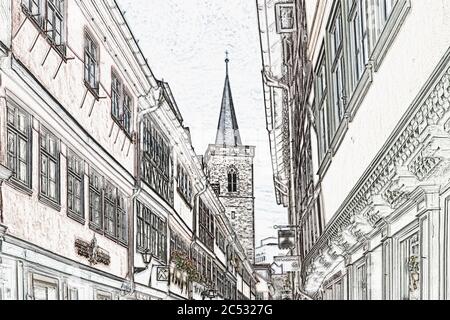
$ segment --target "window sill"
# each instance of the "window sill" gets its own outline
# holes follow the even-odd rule
[[[337,131],[335,134],[330,146],[331,151],[332,149],[333,157],[338,151],[340,146],[344,139],[345,135],[346,134],[348,130],[349,124],[348,114],[346,113],[343,120],[341,122],[340,126],[339,126]]]
[[[85,225],[86,221],[85,219],[77,215],[78,214],[71,212],[73,211],[68,210],[67,215],[68,217],[76,222],[77,222],[82,225]]]
[[[132,141],[133,140],[132,135],[132,133],[127,131],[123,126],[119,119],[118,119],[113,115],[111,113],[111,117],[114,122],[123,132],[127,137],[128,139]],[[88,85],[87,83],[86,85]]]
[[[99,101],[100,99],[99,93],[98,89],[92,88],[90,84],[85,80],[84,79],[84,84],[88,91],[93,95],[95,100]]]
[[[30,197],[33,195],[33,191],[30,187],[26,186],[20,182],[19,183],[16,179],[12,178],[12,179],[6,182],[7,185],[21,193],[25,195]]]
[[[193,207],[190,201],[188,201],[186,197],[182,191],[177,187],[177,191],[180,197],[188,207],[188,208],[192,210]]]
[[[318,172],[318,176],[319,176],[321,180],[326,173],[328,169],[331,164],[332,160],[332,154],[331,150],[329,151],[328,151],[321,164]]]
[[[64,44],[59,45],[61,46],[56,45],[52,37],[50,37],[44,29],[43,24],[43,23],[39,21],[34,17],[31,14],[27,8],[22,3],[22,11],[24,14],[39,31],[40,34],[45,38],[48,43],[53,49],[61,58],[65,63],[68,61],[67,56],[66,49],[66,45]]]
[[[94,223],[90,222],[89,223],[89,228],[93,231],[101,235],[104,235],[103,229],[99,226]]]
[[[373,51],[370,60],[374,61],[374,69],[376,73],[378,71],[386,55],[401,27],[405,19],[411,8],[411,0],[398,0],[398,2],[395,6],[392,13],[383,30]]]
[[[373,67],[370,61],[366,66],[365,70],[362,76],[358,82],[355,89],[352,94],[351,98],[348,105],[347,112],[349,116],[349,122],[352,122],[362,102],[373,82]]]
[[[39,197],[39,201],[43,204],[55,210],[56,211],[61,212],[61,205],[53,200],[50,199],[40,194]]]

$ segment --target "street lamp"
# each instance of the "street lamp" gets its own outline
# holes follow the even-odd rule
[[[217,297],[217,291],[215,289],[211,288],[204,290],[201,294],[201,295],[204,301],[206,298],[210,298],[208,299],[212,300]]]
[[[134,269],[134,273],[137,274],[147,270],[151,262],[153,257],[150,249],[147,249],[142,252],[142,256],[145,266],[146,267],[135,267]]]

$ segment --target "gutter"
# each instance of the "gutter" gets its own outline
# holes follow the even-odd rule
[[[289,131],[290,139],[289,137],[290,157],[289,161],[290,163],[290,180],[291,180],[290,184],[291,188],[290,193],[291,210],[294,216],[296,215],[296,207],[293,189],[294,178],[293,155],[293,142],[294,144],[293,135],[293,124],[291,110],[292,112],[291,103],[292,99],[290,90],[289,86],[282,83],[280,79],[277,79],[270,75],[268,71],[264,69],[263,74],[263,78],[266,83],[269,87],[279,88],[285,90],[288,96],[289,120]]]
[[[133,194],[130,199],[131,215],[131,219],[128,219],[128,237],[129,243],[128,256],[129,260],[128,265],[128,272],[131,282],[131,294],[135,292],[136,287],[135,282],[135,274],[134,270],[135,264],[135,236],[134,238],[135,230],[135,200],[139,197],[143,190],[142,188],[141,175],[141,141],[140,137],[141,125],[145,116],[155,112],[162,106],[162,100],[163,96],[161,87],[155,92],[159,92],[159,96],[155,106],[149,108],[138,112],[135,133],[135,160],[134,164],[135,184]],[[139,97],[145,99],[149,98],[150,92]]]

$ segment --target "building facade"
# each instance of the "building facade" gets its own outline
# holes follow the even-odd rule
[[[215,144],[209,146],[205,156],[206,168],[209,180],[219,197],[225,208],[227,216],[237,234],[238,238],[244,249],[248,260],[253,264],[255,260],[255,216],[254,209],[255,205],[254,188],[254,168],[253,163],[255,155],[255,147],[243,145],[240,134],[235,110],[232,95],[229,76],[229,60],[227,56],[226,63],[226,76],[217,135]]]
[[[210,299],[254,299],[256,282],[252,267],[225,214],[225,209],[206,178],[203,165],[193,150],[189,130],[184,124],[169,85],[155,78],[116,1],[56,1],[0,0],[0,300],[15,300]]]
[[[449,91],[448,80],[450,37],[444,30],[450,13],[450,7],[446,4],[410,0],[334,1],[307,1],[258,1],[264,65],[266,94],[273,90],[270,74],[282,80],[275,99],[266,99],[268,109],[290,110],[288,122],[278,128],[290,133],[290,164],[293,174],[287,188],[291,201],[287,201],[291,222],[297,231],[297,250],[302,259],[302,272],[297,275],[296,288],[317,299],[387,300],[448,299],[449,272],[448,267],[448,156],[447,152]]]

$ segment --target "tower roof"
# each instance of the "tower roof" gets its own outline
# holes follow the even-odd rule
[[[233,146],[241,146],[242,144],[233,101],[230,84],[229,77],[229,71],[228,67],[229,63],[228,53],[225,61],[226,65],[226,76],[221,108],[220,117],[218,126],[218,130],[216,138],[216,145]]]

